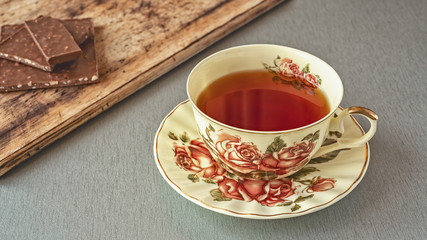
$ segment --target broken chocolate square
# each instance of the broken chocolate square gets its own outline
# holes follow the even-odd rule
[[[0,44],[0,57],[8,59],[12,61],[16,61],[34,67],[47,71],[52,71],[52,67],[46,60],[42,53],[36,45],[27,29],[24,27],[22,27],[16,31],[16,32],[5,38],[1,38],[4,40]]]
[[[76,59],[82,52],[72,36],[69,32],[61,22],[53,18],[49,17],[41,17],[29,21],[25,21],[25,26],[29,31],[33,39],[45,57],[46,61],[50,64],[53,65],[62,63]]]
[[[24,24],[15,24],[13,25],[3,25],[1,28],[0,42],[6,38],[12,35],[13,33],[17,32],[20,28],[24,27]]]
[[[94,38],[94,32],[92,20],[91,18],[85,18],[83,19],[72,19],[60,20],[63,24],[71,34],[78,45],[82,44],[85,41],[90,38]]]

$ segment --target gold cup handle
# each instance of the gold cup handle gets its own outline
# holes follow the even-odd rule
[[[362,136],[358,138],[341,138],[335,140],[337,141],[333,144],[321,147],[315,154],[313,157],[314,158],[318,157],[330,152],[341,149],[359,147],[363,145],[369,141],[374,135],[376,131],[378,116],[376,113],[369,109],[364,107],[354,106],[355,107],[350,107],[342,111],[337,117],[332,119],[329,127],[329,131],[337,131],[343,133],[344,131],[344,118],[351,115],[362,115],[368,119],[371,125],[369,131]]]

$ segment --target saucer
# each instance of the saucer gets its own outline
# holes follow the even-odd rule
[[[237,181],[228,176],[226,172],[217,165],[210,155],[198,134],[196,123],[194,122],[191,104],[186,100],[178,105],[165,117],[156,134],[154,142],[154,154],[159,171],[172,188],[187,199],[207,209],[224,214],[237,217],[257,219],[274,219],[295,217],[315,212],[330,206],[343,198],[353,190],[362,179],[367,169],[369,161],[369,145],[367,144],[361,147],[336,151],[311,160],[303,169],[288,178],[266,181],[245,179]],[[364,134],[363,130],[354,118],[349,117],[344,120],[345,132],[339,137],[358,137]],[[339,108],[336,113],[342,112]]]

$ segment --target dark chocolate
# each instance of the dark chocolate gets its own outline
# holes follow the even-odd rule
[[[24,27],[24,24],[16,24],[12,25],[3,25],[1,28],[0,42],[4,39],[5,39],[13,34],[13,33],[17,32],[20,28]]]
[[[29,89],[50,88],[64,86],[72,86],[98,82],[98,68],[96,56],[94,35],[92,26],[91,37],[82,44],[81,47],[83,54],[79,56],[77,60],[56,65],[55,69],[51,72],[42,71],[38,69],[15,62],[4,59],[0,59],[0,92],[16,91]]]
[[[45,57],[47,62],[52,65],[58,64],[74,60],[82,54],[81,50],[75,41],[73,37],[61,22],[53,18],[49,17],[41,17],[29,21],[25,21],[25,25],[37,45]]]
[[[22,27],[14,33],[5,38],[1,38],[4,40],[0,44],[0,57],[13,61],[21,62],[22,63],[34,67],[47,71],[52,71],[53,67],[46,60],[44,56],[32,38],[26,27]]]
[[[71,19],[59,20],[67,29],[73,37],[78,46],[88,39],[93,37],[94,29],[93,31],[93,26],[91,18],[85,18],[83,19]],[[24,27],[24,24],[16,24],[14,25],[2,25],[1,30],[0,41],[6,38],[11,35],[22,27]]]
[[[82,19],[72,19],[60,20],[63,24],[71,34],[73,37],[76,43],[79,45],[86,41],[86,40],[94,37],[94,32],[92,20],[91,18],[86,18]]]

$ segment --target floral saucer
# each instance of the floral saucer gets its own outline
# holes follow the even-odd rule
[[[287,178],[269,181],[244,179],[236,180],[213,160],[209,152],[197,132],[190,103],[186,100],[177,106],[165,117],[156,134],[154,144],[154,153],[159,171],[172,188],[189,200],[207,209],[231,216],[258,219],[271,219],[295,217],[315,212],[334,204],[352,191],[362,179],[367,169],[369,161],[369,148],[368,144],[362,147],[336,151],[311,160],[302,170]],[[355,137],[362,136],[364,132],[354,118],[350,117],[344,120],[345,130],[341,137]],[[324,144],[332,142],[327,139]]]

